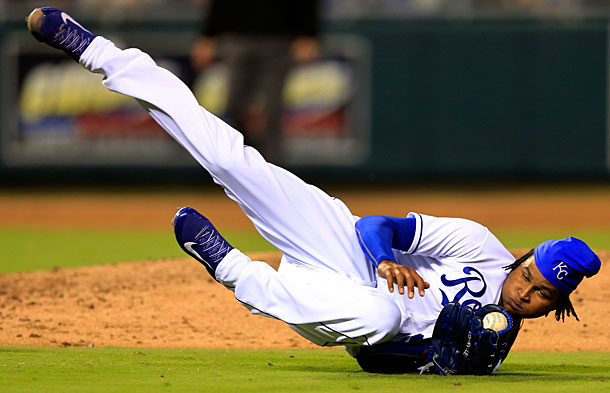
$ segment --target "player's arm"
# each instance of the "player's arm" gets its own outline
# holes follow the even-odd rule
[[[377,267],[379,275],[387,280],[389,292],[394,292],[394,283],[396,283],[400,294],[404,294],[404,287],[407,286],[409,298],[413,298],[415,286],[419,289],[420,296],[424,296],[424,292],[429,286],[413,268],[398,264],[393,255],[392,249],[409,250],[414,239],[416,224],[415,218],[411,216],[403,218],[384,216],[368,216],[360,219],[355,225],[358,238],[361,248],[373,264]]]
[[[378,267],[381,261],[387,260],[396,262],[393,253],[392,249],[396,249],[406,251],[410,248],[415,234],[416,222],[414,216],[405,217],[373,216],[365,216],[358,220],[355,225],[357,235],[362,249],[374,265]]]

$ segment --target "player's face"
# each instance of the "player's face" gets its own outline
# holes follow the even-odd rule
[[[525,318],[535,318],[546,314],[553,309],[559,296],[559,292],[539,271],[532,256],[509,274],[502,288],[501,305],[505,308],[507,312],[513,316]]]

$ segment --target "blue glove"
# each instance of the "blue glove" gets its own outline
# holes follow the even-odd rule
[[[502,307],[492,304],[482,307],[475,311],[469,307],[454,302],[446,304],[440,313],[435,325],[432,337],[432,344],[428,351],[428,358],[429,362],[422,371],[435,373],[443,375],[464,374],[486,375],[491,374],[506,357],[518,333],[518,329],[513,330],[513,321],[511,317]],[[499,312],[507,317],[508,325],[505,329],[497,332],[483,327],[483,319],[489,312]]]

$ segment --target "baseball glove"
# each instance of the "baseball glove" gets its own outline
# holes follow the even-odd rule
[[[492,373],[506,357],[518,333],[518,329],[513,330],[513,322],[511,317],[502,307],[492,304],[484,306],[475,311],[470,307],[453,302],[444,306],[434,327],[431,345],[427,353],[429,362],[421,371],[444,375],[463,374],[487,375]],[[499,312],[506,316],[508,321],[508,326],[502,330],[497,332],[483,327],[483,319],[489,312]]]

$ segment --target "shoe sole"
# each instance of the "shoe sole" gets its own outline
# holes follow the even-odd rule
[[[178,213],[183,209],[186,207],[184,206],[179,208],[178,208],[172,219],[172,227],[175,228],[176,221],[178,217]]]
[[[40,32],[42,27],[43,17],[44,15],[42,9],[36,7],[26,18],[27,25],[28,29],[36,38],[40,40]]]
[[[40,31],[43,13],[42,9],[38,8],[36,8],[25,18],[26,20],[28,29],[30,32],[39,31]]]

